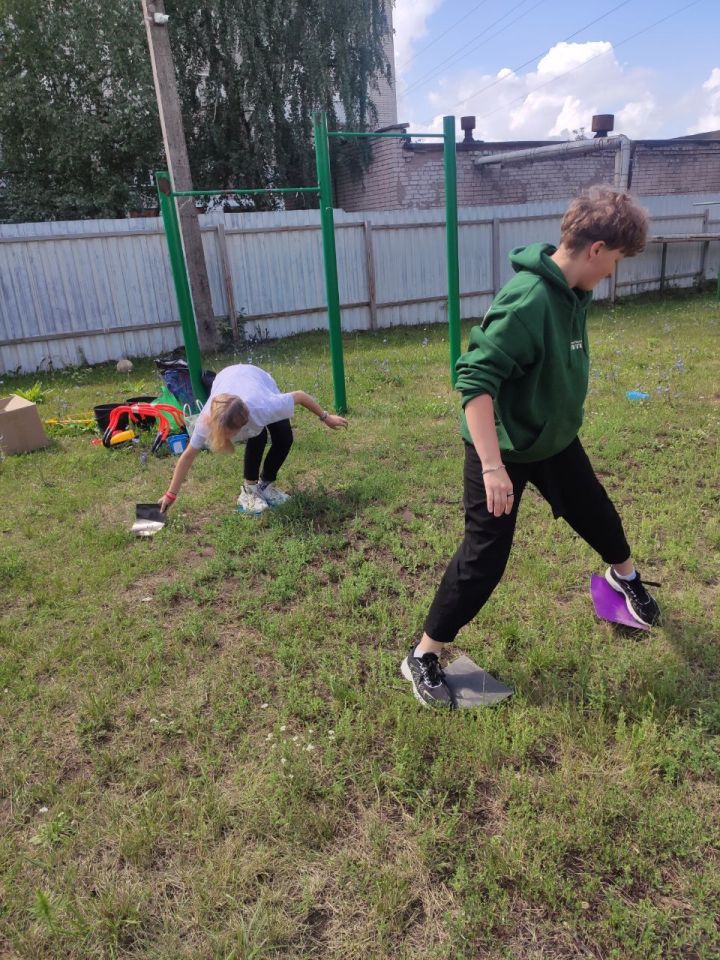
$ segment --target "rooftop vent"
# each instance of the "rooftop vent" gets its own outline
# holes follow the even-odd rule
[[[604,114],[602,115],[594,115],[592,118],[592,131],[595,135],[595,138],[607,137],[608,133],[614,129],[614,115],[610,114]]]
[[[476,116],[465,116],[461,118],[461,127],[464,132],[464,142],[468,143],[473,141],[472,133],[476,125]]]

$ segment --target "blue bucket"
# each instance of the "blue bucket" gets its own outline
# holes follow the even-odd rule
[[[180,455],[187,448],[189,441],[189,435],[184,433],[170,435],[166,441],[172,455]]]

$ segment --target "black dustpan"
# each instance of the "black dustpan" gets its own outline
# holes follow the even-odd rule
[[[136,505],[136,519],[130,531],[138,536],[147,537],[152,536],[162,529],[166,522],[167,516],[159,507],[157,503],[141,503]]]

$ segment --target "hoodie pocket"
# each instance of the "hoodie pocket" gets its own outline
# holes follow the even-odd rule
[[[531,439],[527,439],[529,431],[524,430],[522,439],[512,436],[506,432],[514,453],[518,455],[518,459],[523,461],[540,460],[548,455],[545,448],[551,445],[556,427],[554,423],[546,420]]]
[[[546,421],[539,430],[534,439],[524,446],[518,446],[510,436],[510,439],[513,445],[513,449],[517,454],[522,455],[523,460],[532,460],[538,458],[542,458],[547,455],[544,450],[552,436],[554,429],[552,422]],[[539,457],[535,456],[539,451]]]

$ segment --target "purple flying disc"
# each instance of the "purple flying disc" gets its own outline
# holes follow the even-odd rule
[[[648,626],[635,619],[629,612],[627,608],[624,595],[619,593],[612,588],[603,577],[592,575],[591,580],[591,594],[596,614],[600,618],[608,621],[637,629],[648,630]]]

